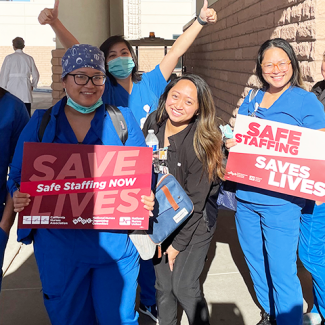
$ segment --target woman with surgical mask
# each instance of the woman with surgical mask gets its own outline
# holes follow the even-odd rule
[[[103,98],[104,103],[120,106],[129,107],[134,115],[141,128],[142,128],[147,116],[157,108],[158,101],[166,86],[168,80],[177,64],[180,57],[184,54],[194,41],[204,26],[209,23],[214,23],[218,20],[215,10],[208,7],[208,1],[204,0],[204,4],[197,19],[175,42],[170,50],[163,59],[160,64],[156,66],[154,70],[140,75],[138,71],[138,60],[130,43],[121,36],[113,36],[107,39],[99,48],[104,52],[107,68],[107,75],[109,78],[107,81]],[[39,22],[42,24],[49,24],[52,28],[66,49],[80,42],[65,28],[58,18],[58,9],[59,1],[56,0],[54,9],[44,9],[39,16]]]

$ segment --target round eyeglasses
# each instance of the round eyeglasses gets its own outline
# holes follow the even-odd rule
[[[272,73],[274,70],[276,66],[280,72],[284,72],[288,70],[291,63],[291,61],[281,61],[277,63],[271,63],[262,64],[262,69],[264,73]]]
[[[89,81],[90,80],[92,81],[93,85],[97,86],[101,86],[105,84],[106,78],[106,76],[102,75],[95,75],[91,77],[87,75],[83,74],[72,74],[70,73],[66,75],[69,75],[74,77],[74,82],[78,85],[86,85]]]

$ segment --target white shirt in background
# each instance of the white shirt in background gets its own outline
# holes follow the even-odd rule
[[[20,99],[25,103],[32,103],[32,87],[36,89],[39,78],[39,73],[37,69],[33,58],[25,53],[24,54],[22,50],[18,49],[14,53],[7,56],[4,61],[0,73],[0,87],[4,88],[14,95]],[[32,76],[32,82],[30,77]]]

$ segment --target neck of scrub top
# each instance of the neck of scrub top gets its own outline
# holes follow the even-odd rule
[[[127,78],[123,79],[116,79],[117,83],[121,85],[129,94],[131,94],[133,87],[132,74],[130,74]]]

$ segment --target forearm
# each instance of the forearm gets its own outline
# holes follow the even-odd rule
[[[76,44],[79,44],[79,42],[67,29],[62,23],[59,19],[56,19],[54,23],[50,25],[58,38],[66,50]]]
[[[0,226],[8,235],[14,222],[16,214],[14,211],[13,201],[9,193],[8,193],[4,210],[2,218],[0,222]]]
[[[202,29],[204,27],[195,21],[175,42],[170,50],[164,58],[160,64],[160,69],[165,79],[167,81],[176,66],[179,58],[185,53],[192,44]]]
[[[193,43],[196,38],[204,26],[200,24],[199,24],[197,20],[195,20],[191,26],[180,36],[177,39],[173,45],[170,51],[172,51],[177,58],[181,57],[188,49]]]

